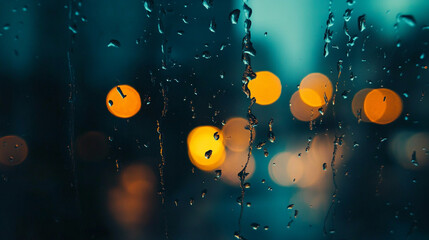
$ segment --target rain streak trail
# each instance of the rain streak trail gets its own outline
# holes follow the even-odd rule
[[[251,34],[250,30],[251,26],[251,22],[250,18],[252,14],[252,10],[247,4],[248,0],[243,0],[243,10],[245,18],[244,23],[245,35],[242,41],[242,60],[245,66],[245,70],[243,74],[242,81],[242,89],[246,96],[251,99],[250,103],[247,110],[248,120],[249,125],[248,128],[250,134],[248,152],[247,159],[246,163],[243,168],[238,174],[240,181],[241,194],[239,198],[240,207],[240,213],[238,221],[238,231],[234,232],[234,237],[238,239],[245,240],[241,233],[242,231],[242,220],[244,209],[245,185],[245,181],[248,174],[246,170],[252,154],[253,142],[254,142],[253,135],[254,128],[258,122],[257,118],[254,116],[251,109],[256,100],[255,98],[251,98],[250,91],[248,87],[249,82],[257,76],[253,71],[251,65],[251,56],[255,56],[256,52],[251,41]]]

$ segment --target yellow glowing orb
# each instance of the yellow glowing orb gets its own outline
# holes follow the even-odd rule
[[[233,151],[240,152],[245,150],[249,148],[250,132],[248,129],[245,129],[246,126],[250,124],[248,122],[246,119],[237,117],[238,118],[233,118],[229,119],[223,127],[222,130],[224,137],[224,143],[227,148]],[[255,138],[255,132],[253,129],[253,138]]]
[[[224,162],[226,154],[225,149],[223,142],[224,138],[223,134],[220,129],[212,126],[200,126],[193,129],[189,134],[187,140],[188,150],[188,154],[191,161],[193,165],[202,170],[207,171],[211,171],[219,167]]]
[[[326,104],[332,98],[333,90],[332,84],[328,77],[320,73],[311,73],[302,79],[299,88],[299,93],[301,98],[304,103],[312,107],[320,107]]]
[[[251,98],[256,97],[256,103],[260,105],[269,105],[277,101],[281,94],[282,87],[280,79],[272,73],[268,71],[261,71],[256,73],[256,78],[249,82],[248,87],[251,93]]]
[[[133,116],[138,113],[141,107],[141,99],[139,93],[132,87],[128,85],[119,85],[109,90],[111,91],[107,94],[106,101],[106,105],[110,113],[117,117],[124,118],[129,118]]]
[[[366,115],[371,122],[379,124],[387,124],[392,122],[396,120],[400,115],[402,111],[402,101],[398,94],[393,91],[389,89],[383,88],[378,88],[380,89],[375,89],[369,92],[365,98],[364,103],[364,110]]]

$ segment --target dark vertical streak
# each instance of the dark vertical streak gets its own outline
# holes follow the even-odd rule
[[[67,159],[69,165],[70,163],[72,178],[73,178],[71,184],[70,184],[75,193],[75,200],[79,217],[81,212],[79,192],[78,187],[78,183],[76,173],[76,161],[74,157],[75,126],[75,110],[76,88],[76,82],[72,60],[73,47],[74,43],[74,33],[71,32],[69,46],[67,52],[67,59],[69,75],[68,87],[68,141],[67,152],[68,150]],[[73,23],[72,15],[73,7],[73,1],[69,0],[69,4],[68,23],[70,27]]]

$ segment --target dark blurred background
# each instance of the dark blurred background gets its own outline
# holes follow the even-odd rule
[[[167,231],[170,239],[234,239],[234,232],[238,230],[240,186],[225,175],[216,180],[214,171],[204,172],[193,166],[188,157],[186,140],[189,132],[197,126],[210,125],[220,128],[232,117],[246,118],[249,101],[240,89],[244,66],[241,60],[241,42],[244,35],[242,0],[228,1],[214,0],[208,10],[200,0],[174,1],[34,1],[14,0],[0,2],[0,137],[17,136],[26,142],[28,151],[18,146],[15,154],[29,153],[18,163],[8,157],[4,138],[0,156],[0,239],[164,239]],[[426,94],[429,87],[427,63],[429,31],[428,1],[387,0],[334,1],[331,8],[335,18],[328,57],[323,57],[324,37],[329,10],[329,1],[249,0],[248,5],[253,9],[251,33],[257,55],[251,59],[254,71],[271,71],[281,79],[282,95],[272,106],[253,105],[253,113],[258,119],[255,143],[266,140],[269,119],[274,119],[275,142],[267,145],[268,157],[260,150],[254,150],[254,170],[248,180],[252,188],[246,189],[242,233],[247,239],[429,239],[429,209],[425,201],[429,184],[428,166],[429,156],[429,106]],[[335,102],[331,101],[324,114],[311,123],[297,120],[290,110],[290,100],[304,76],[317,71],[329,77],[334,87]],[[382,87],[395,91],[402,98],[403,106],[400,117],[388,125],[357,121],[351,109],[353,97],[360,89]],[[314,150],[319,166],[306,169],[306,176],[317,176],[309,184],[295,185],[283,184],[270,173],[273,161],[284,152],[303,159]],[[106,94],[118,84],[132,85],[139,93],[143,103],[140,110],[133,118],[123,119],[113,116],[106,107]],[[165,208],[161,205],[159,166],[161,157],[156,121],[161,123],[165,161]],[[331,165],[335,136],[345,136],[336,156],[336,182],[338,187],[335,202],[330,209],[334,188]],[[351,35],[358,37],[354,46],[347,46],[343,15],[347,9],[353,9],[347,25]],[[235,9],[242,10],[237,24],[231,24],[229,14]],[[358,17],[366,14],[366,31],[358,31]],[[161,117],[163,103],[162,88],[168,97],[166,117]],[[397,19],[400,14],[412,15],[416,23]],[[215,32],[208,30],[212,19],[217,23]],[[339,78],[338,61],[342,60],[342,72]],[[158,25],[161,20],[164,34],[160,34]],[[327,169],[323,170],[322,162],[327,162]],[[164,58],[167,69],[161,69]],[[305,147],[315,144],[307,153]],[[293,211],[286,207],[294,203]]]

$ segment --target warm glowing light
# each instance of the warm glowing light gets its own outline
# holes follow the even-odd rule
[[[107,94],[106,101],[106,105],[110,113],[117,117],[124,118],[129,118],[133,116],[138,113],[141,107],[141,99],[139,93],[132,87],[128,85],[119,85],[109,90],[111,91]]]
[[[127,192],[133,195],[139,195],[147,193],[145,192],[150,192],[154,190],[154,184],[156,180],[155,176],[152,170],[148,167],[144,165],[139,164],[135,164],[126,167],[121,174],[121,184]]]
[[[304,174],[305,168],[303,163],[296,153],[294,154],[286,152],[282,152],[274,156],[271,160],[268,167],[270,177],[273,181],[282,186],[289,186],[300,181]]]
[[[224,138],[224,143],[227,148],[233,151],[241,152],[249,148],[250,131],[244,128],[249,124],[247,120],[243,118],[230,118],[223,127],[222,130]],[[253,131],[253,138],[255,138],[255,131]]]
[[[10,166],[14,166],[19,164],[23,162],[26,158],[28,154],[28,148],[26,142],[21,138],[17,136],[11,135],[0,138],[0,163],[4,165]]]
[[[352,111],[355,117],[365,122],[370,122],[370,121],[366,115],[364,109],[364,102],[366,97],[368,93],[372,91],[374,89],[368,88],[366,88],[359,91],[354,95],[352,103]]]
[[[240,181],[238,175],[238,173],[242,170],[246,163],[248,155],[248,151],[237,152],[231,151],[227,151],[226,157],[224,162],[219,168],[222,172],[221,179],[228,184],[236,186],[240,185]],[[255,171],[255,161],[252,155],[249,160],[248,167],[247,165],[246,172],[250,174],[246,176],[246,180],[250,179]]]
[[[102,160],[107,156],[109,148],[107,142],[107,138],[103,133],[95,131],[90,131],[78,137],[76,142],[78,155],[84,160],[91,161]]]
[[[269,105],[277,101],[281,94],[282,87],[280,79],[274,74],[268,71],[261,71],[256,73],[256,78],[249,82],[248,87],[251,93],[251,98],[256,97],[256,103],[260,105]]]
[[[188,149],[188,154],[191,161],[195,166],[202,170],[207,171],[211,171],[217,168],[224,162],[226,153],[225,152],[225,148],[223,143],[224,139],[224,136],[220,129],[212,126],[200,126],[193,129],[189,134],[187,139]],[[217,131],[218,135],[218,138],[214,136]],[[210,156],[206,153],[211,150]]]
[[[308,105],[312,107],[320,107],[324,105],[332,98],[333,90],[332,84],[328,77],[320,73],[311,73],[302,79],[299,88],[299,94],[303,102]]]
[[[400,115],[402,111],[402,101],[399,95],[392,90],[383,88],[378,88],[380,89],[375,89],[369,92],[366,97],[364,103],[364,110],[366,115],[370,121],[379,124],[387,124],[392,122],[396,120]]]
[[[154,206],[153,205],[156,194],[155,187],[156,178],[152,170],[148,166],[137,164],[129,165],[121,172],[120,179],[121,180],[117,186],[111,189],[108,194],[108,207],[113,217],[120,226],[127,230],[136,230],[141,228],[141,226],[147,224],[150,218],[151,212]]]
[[[299,95],[298,91],[292,95],[292,96],[290,100],[290,110],[293,116],[297,119],[301,121],[310,121],[314,120],[318,117],[320,116],[319,109],[318,107],[313,107],[309,106],[303,102]],[[324,110],[326,107],[325,105]]]

